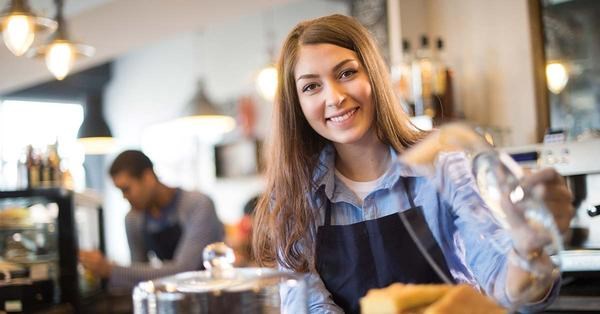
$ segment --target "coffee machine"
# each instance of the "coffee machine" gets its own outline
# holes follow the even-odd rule
[[[553,167],[566,179],[567,184],[573,195],[573,204],[575,212],[571,222],[570,231],[564,235],[565,243],[565,250],[561,253],[562,273],[586,276],[592,275],[596,276],[600,275],[600,139],[586,140],[588,141],[542,144],[538,144],[516,147],[509,147],[501,149],[509,154],[522,166],[526,168],[537,169]]]

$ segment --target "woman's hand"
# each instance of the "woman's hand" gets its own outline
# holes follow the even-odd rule
[[[540,193],[543,200],[547,208],[554,218],[559,231],[563,234],[568,230],[574,211],[572,203],[572,195],[567,186],[562,176],[554,168],[546,168],[526,176],[521,183],[524,189],[534,189],[536,193]]]
[[[548,293],[557,275],[550,257],[541,249],[552,241],[549,233],[540,225],[530,225],[526,223],[524,216],[517,214],[523,212],[517,209],[509,218],[512,228],[513,245],[514,249],[511,258],[513,262],[509,267],[508,280],[508,293],[511,299],[526,303],[539,301]],[[534,173],[529,174],[522,179],[521,186],[525,189],[540,197],[548,210],[552,215],[560,232],[565,233],[568,229],[574,210],[572,204],[572,196],[560,174],[550,167]],[[510,201],[505,198],[505,205],[509,206]]]

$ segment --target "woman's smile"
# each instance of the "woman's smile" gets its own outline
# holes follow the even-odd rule
[[[350,123],[353,119],[351,118],[355,117],[355,115],[359,109],[359,107],[356,107],[349,110],[346,110],[338,114],[333,115],[325,120],[334,125],[340,125],[344,124],[345,125]]]

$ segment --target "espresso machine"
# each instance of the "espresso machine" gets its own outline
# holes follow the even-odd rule
[[[561,256],[561,267],[563,274],[568,275],[587,277],[600,277],[600,139],[586,140],[588,141],[544,144],[538,144],[516,147],[509,147],[501,149],[509,154],[523,167],[534,169],[553,167],[566,179],[569,188],[573,195],[573,204],[575,212],[571,222],[571,227],[568,233],[564,235],[565,249]]]

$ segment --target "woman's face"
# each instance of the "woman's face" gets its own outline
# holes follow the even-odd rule
[[[297,63],[294,70],[297,91],[302,110],[311,127],[319,134],[330,141],[340,144],[354,144],[366,140],[371,140],[374,135],[372,128],[374,117],[374,106],[372,98],[372,90],[366,70],[354,51],[330,44],[301,45],[299,52]]]

